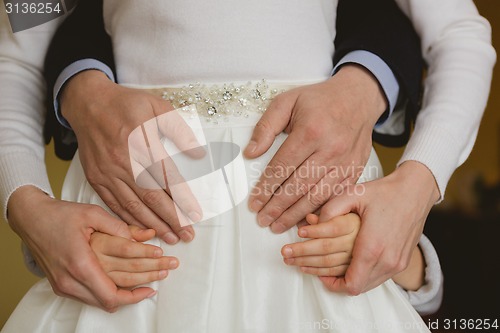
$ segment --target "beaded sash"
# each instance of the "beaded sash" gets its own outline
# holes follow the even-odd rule
[[[272,100],[275,96],[296,86],[290,85],[281,85],[269,84],[266,80],[256,81],[243,84],[221,84],[207,85],[199,83],[192,84],[179,88],[163,88],[147,89],[147,91],[155,95],[160,96],[171,103],[173,107],[187,113],[196,113],[207,121],[217,124],[219,121],[228,120],[230,116],[239,117],[248,117],[250,113],[264,113]]]

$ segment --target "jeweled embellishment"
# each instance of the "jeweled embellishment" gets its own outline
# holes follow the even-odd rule
[[[166,100],[170,101],[175,108],[183,108],[190,105],[195,105],[199,113],[216,123],[220,117],[234,116],[239,117],[239,116],[248,117],[251,112],[261,113],[265,112],[271,100],[277,95],[282,92],[275,88],[272,90],[264,79],[258,82],[251,82],[241,85],[230,84],[207,86],[200,83],[190,84],[184,87],[180,88],[166,90],[161,92],[161,97]]]

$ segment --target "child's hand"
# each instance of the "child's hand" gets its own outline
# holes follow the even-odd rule
[[[155,237],[155,231],[151,229],[141,229],[136,226],[129,226],[131,232],[136,242],[124,238],[98,232],[93,233],[90,240],[90,244],[104,270],[115,283],[118,287],[132,288],[139,285],[163,279],[167,277],[169,270],[177,268],[179,263],[175,257],[162,256],[163,252],[162,249],[156,246],[140,243]]]
[[[299,266],[304,273],[322,276],[336,277],[344,275],[351,260],[352,252],[357,234],[359,230],[361,221],[358,215],[351,213],[347,215],[336,217],[326,222],[318,223],[318,216],[310,213],[306,218],[307,222],[310,224],[299,228],[298,233],[300,237],[312,239],[301,242],[285,245],[281,251],[284,258],[284,262],[288,265]]]

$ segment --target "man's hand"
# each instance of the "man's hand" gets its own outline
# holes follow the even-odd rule
[[[136,303],[155,294],[153,289],[145,287],[128,290],[118,288],[103,270],[89,244],[91,236],[97,230],[112,235],[131,239],[131,234],[128,229],[127,224],[113,217],[98,206],[85,204],[65,202],[51,198],[37,188],[30,186],[23,186],[15,191],[10,198],[8,205],[9,223],[11,227],[21,238],[30,250],[36,261],[45,273],[56,295],[72,298],[91,305],[97,306],[107,311],[112,312],[122,305]]]
[[[357,189],[351,189],[324,205],[321,211],[320,220],[328,220],[333,217],[355,211],[361,218],[362,224],[353,251],[353,257],[344,278],[334,278],[326,277],[321,279],[330,291],[345,292],[351,295],[357,295],[376,287],[407,267],[415,247],[419,240],[423,230],[424,224],[430,210],[439,197],[439,191],[433,175],[424,165],[414,161],[406,161],[391,174],[383,178],[371,182],[354,185]]]
[[[128,223],[156,230],[158,236],[170,244],[175,244],[180,238],[184,241],[191,241],[195,235],[192,227],[181,227],[178,219],[173,201],[165,191],[159,186],[155,188],[140,188],[134,180],[128,149],[128,139],[133,130],[142,125],[147,121],[171,111],[173,107],[161,98],[142,91],[123,87],[112,82],[100,71],[89,70],[78,74],[67,83],[61,95],[61,111],[74,130],[78,140],[80,159],[88,181],[110,209]],[[148,145],[160,147],[159,138],[150,136]],[[174,139],[184,133],[171,132],[169,136]],[[172,126],[174,130],[182,130],[180,126]],[[191,143],[183,140],[184,145]],[[161,149],[156,149],[156,154]]]
[[[316,211],[331,197],[341,192],[344,186],[356,183],[369,156],[372,144],[371,138],[373,126],[386,108],[387,102],[375,78],[365,68],[355,65],[345,65],[335,76],[324,82],[291,90],[276,97],[256,126],[251,140],[245,151],[245,155],[250,158],[258,157],[268,150],[277,135],[284,131],[289,135],[264,171],[258,183],[252,191],[249,204],[251,210],[258,212],[257,219],[261,226],[271,226],[272,232],[281,233],[304,219],[307,214]]]

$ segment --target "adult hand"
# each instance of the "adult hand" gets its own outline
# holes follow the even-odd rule
[[[407,267],[414,249],[419,240],[423,230],[424,224],[430,210],[439,197],[439,191],[433,175],[428,168],[416,161],[406,161],[391,174],[383,178],[369,182],[355,185],[323,206],[320,216],[321,221],[351,212],[355,212],[361,217],[362,223],[353,251],[352,260],[344,278],[332,278],[326,277],[322,279],[329,290],[337,292],[345,292],[352,295],[357,295],[376,287]]]
[[[10,198],[8,204],[9,223],[11,227],[21,238],[30,250],[36,261],[45,273],[56,295],[72,298],[101,308],[107,311],[112,312],[122,305],[136,303],[155,294],[154,290],[144,287],[128,290],[118,288],[112,280],[106,275],[89,244],[91,236],[97,230],[108,234],[131,239],[131,234],[127,228],[127,224],[115,218],[98,206],[85,204],[67,202],[50,198],[40,190],[32,186],[23,186],[15,191]]]
[[[123,87],[112,82],[101,71],[89,70],[78,74],[67,83],[61,95],[61,111],[74,130],[78,140],[80,159],[88,181],[111,210],[128,223],[155,230],[158,236],[170,244],[175,244],[180,238],[184,241],[191,241],[195,235],[192,227],[181,227],[173,201],[161,186],[145,188],[138,186],[134,179],[129,154],[128,139],[132,131],[151,119],[160,116],[173,109],[169,103],[161,98],[140,90]],[[171,126],[167,130],[169,137],[181,148],[190,149],[197,140],[180,126]],[[159,136],[147,135],[148,144],[155,154],[155,161],[162,158],[161,154],[163,150]],[[198,210],[197,202],[193,207],[179,207],[184,211],[190,212]],[[189,201],[184,202],[189,206]],[[151,130],[149,134],[156,132]]]
[[[307,214],[316,211],[333,195],[341,191],[343,186],[356,183],[369,156],[372,145],[371,136],[374,125],[386,108],[387,102],[376,80],[369,71],[358,65],[344,65],[336,75],[324,82],[291,90],[276,97],[257,124],[249,144],[245,150],[245,155],[250,158],[258,157],[268,150],[277,135],[284,131],[290,134],[270,162],[251,194],[249,208],[258,213],[257,218],[261,226],[271,226],[272,232],[281,233],[304,219]]]

